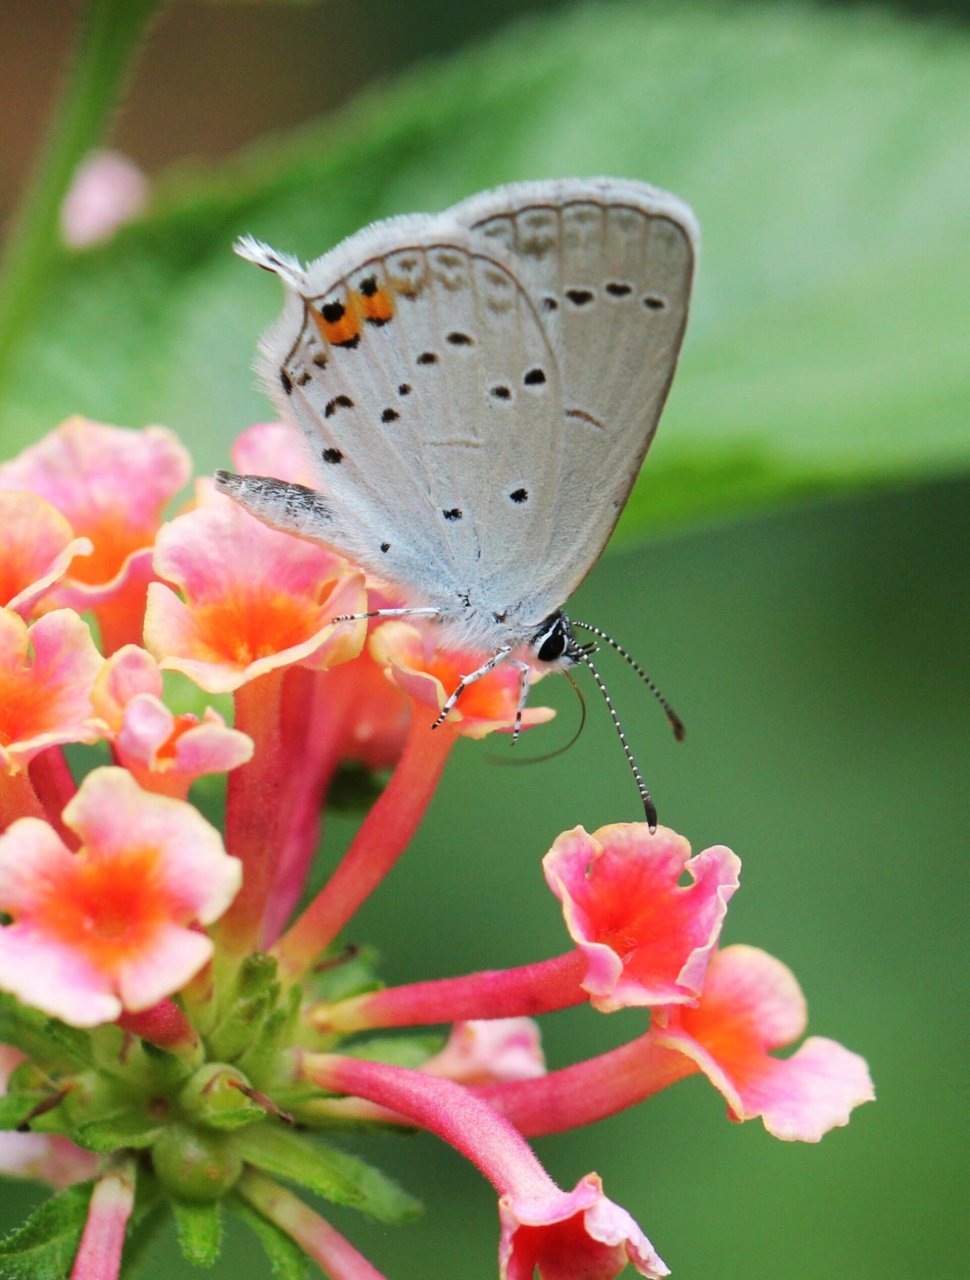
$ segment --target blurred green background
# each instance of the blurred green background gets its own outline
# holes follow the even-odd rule
[[[696,306],[665,420],[616,543],[575,597],[571,611],[610,630],[639,656],[687,720],[688,742],[675,746],[656,707],[619,662],[602,664],[664,819],[701,847],[728,842],[745,862],[724,939],[761,945],[791,965],[808,995],[812,1032],[840,1039],[869,1059],[880,1099],[816,1147],[777,1143],[756,1124],[729,1125],[720,1098],[699,1078],[608,1122],[536,1144],[551,1173],[565,1186],[593,1168],[645,1229],[679,1280],[951,1278],[966,1273],[964,1046],[968,661],[970,388],[966,301],[970,293],[970,50],[963,7],[681,3],[514,4],[344,3],[305,7],[173,5],[138,63],[113,139],[160,179],[153,212],[104,249],[65,257],[6,373],[0,432],[9,454],[76,410],[129,426],[160,420],[182,432],[202,471],[224,462],[233,434],[267,410],[247,368],[259,329],[277,314],[278,288],[227,252],[241,230],[312,257],[371,217],[445,205],[486,185],[519,178],[616,171],[667,186],[694,204],[705,232]],[[560,829],[637,818],[636,794],[605,712],[590,689],[586,732],[564,757],[528,768],[494,768],[506,745],[462,743],[412,851],[354,923],[352,937],[380,945],[389,982],[537,960],[566,946],[538,861]],[[427,1138],[357,1140],[428,1204],[423,1222],[393,1231],[335,1211],[333,1218],[390,1277],[494,1277],[497,1228],[492,1190],[459,1158]],[[40,123],[73,7],[22,3],[0,12],[10,136],[0,177],[8,210]],[[638,1033],[640,1018],[577,1010],[543,1021],[549,1065],[560,1066]],[[561,708],[560,720],[525,740],[523,757],[567,740],[578,712],[565,681],[546,681],[534,695]],[[268,1276],[250,1238],[234,1229],[216,1275]],[[146,1278],[188,1273],[167,1236],[145,1263]],[[3,1221],[15,1223],[38,1190],[4,1186]],[[329,823],[326,857],[331,863],[353,828],[343,815]]]

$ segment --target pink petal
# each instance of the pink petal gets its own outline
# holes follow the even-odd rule
[[[545,1063],[538,1026],[531,1018],[515,1017],[455,1023],[445,1047],[421,1065],[420,1070],[467,1085],[475,1085],[537,1078],[545,1073]]]
[[[789,1059],[773,1058],[769,1050],[785,1047],[805,1031],[806,1003],[792,972],[777,959],[755,948],[735,945],[719,952],[713,959],[699,1006],[670,1011],[667,1027],[659,1026],[649,1036],[660,1046],[678,1050],[695,1062],[727,1100],[730,1114],[739,1121],[761,1116],[768,1131],[785,1140],[818,1141],[830,1128],[846,1124],[852,1108],[875,1097],[865,1060],[833,1041],[812,1037]]]
[[[652,834],[644,823],[605,826],[590,835],[581,826],[559,836],[542,864],[550,887],[562,903],[568,931],[587,959],[588,969],[583,983],[595,1008],[607,1013],[628,1006],[657,1006],[695,1001],[702,987],[709,959],[719,937],[728,902],[739,885],[740,860],[725,846],[715,846],[691,859],[689,843],[674,832],[662,827]],[[686,871],[694,882],[686,887],[678,882]]]
[[[120,963],[116,973],[117,988],[125,1010],[137,1012],[151,1007],[186,984],[213,956],[213,944],[207,935],[194,930],[164,922],[154,932],[149,945],[139,952],[130,952]]]
[[[14,609],[26,619],[37,603],[65,573],[76,556],[90,554],[93,546],[88,538],[74,538],[70,524],[55,507],[37,494],[0,490],[0,605]]]
[[[542,1280],[613,1280],[630,1262],[641,1276],[660,1278],[670,1273],[630,1214],[603,1196],[599,1175],[591,1174],[582,1179],[572,1192],[549,1195],[505,1195],[500,1199],[499,1208],[502,1231],[500,1247],[500,1280],[532,1280],[537,1269]]]
[[[743,1081],[739,1087],[741,1109],[736,1115],[740,1121],[760,1116],[768,1132],[781,1140],[816,1142],[833,1128],[847,1125],[853,1108],[876,1098],[867,1064],[862,1057],[834,1041],[819,1037],[809,1037],[789,1059],[768,1058],[759,1071]]]
[[[49,746],[69,742],[95,742],[103,731],[92,713],[91,690],[104,661],[95,646],[87,624],[70,610],[57,610],[38,619],[28,628],[16,612],[0,609],[0,765],[5,764],[13,773],[23,769],[38,752]]]
[[[157,852],[156,885],[170,900],[173,921],[187,924],[195,919],[204,924],[215,921],[230,904],[241,883],[241,864],[225,853],[221,836],[194,807],[184,802],[142,791],[124,769],[108,768],[92,770],[64,812],[63,819],[87,848],[96,850],[99,857],[122,856],[134,842],[149,842]]]
[[[111,976],[98,971],[79,951],[59,944],[31,925],[14,923],[0,929],[0,987],[12,993],[24,1003],[77,1027],[95,1026],[114,1021],[122,1012],[121,1000],[112,992]]]

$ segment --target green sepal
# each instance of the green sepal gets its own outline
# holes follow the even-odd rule
[[[88,1150],[101,1154],[108,1154],[123,1148],[143,1149],[152,1145],[159,1136],[162,1126],[157,1120],[151,1120],[130,1109],[122,1109],[112,1114],[92,1119],[76,1126],[69,1135],[76,1144]]]
[[[0,1130],[17,1130],[43,1099],[41,1094],[9,1092],[0,1097]]]
[[[338,955],[322,957],[335,962],[313,974],[310,992],[313,998],[331,1004],[379,989],[384,985],[378,976],[379,954],[374,947],[362,946],[351,955],[342,958]]]
[[[87,1218],[93,1183],[87,1182],[72,1186],[46,1200],[20,1225],[0,1240],[0,1276],[5,1280],[63,1280],[70,1272]]]
[[[196,1266],[209,1267],[213,1266],[221,1254],[223,1236],[222,1217],[219,1203],[188,1203],[173,1198],[171,1202],[174,1211],[179,1245],[185,1259]]]
[[[342,1046],[340,1051],[347,1056],[368,1061],[375,1061],[401,1067],[416,1068],[441,1049],[445,1038],[439,1035],[409,1035],[397,1037],[378,1037]]]
[[[285,996],[265,1021],[261,1035],[253,1040],[237,1061],[237,1065],[254,1079],[267,1080],[272,1076],[283,1051],[295,1042],[303,993],[298,985],[289,989]]]
[[[306,1280],[308,1269],[306,1256],[295,1242],[278,1227],[260,1214],[234,1192],[225,1201],[227,1208],[250,1228],[259,1241],[267,1257],[274,1280]]]
[[[238,1135],[237,1142],[244,1159],[254,1167],[279,1178],[302,1185],[331,1201],[358,1209],[379,1221],[396,1224],[411,1220],[423,1210],[421,1204],[380,1171],[356,1157],[302,1134],[295,1133],[278,1125],[268,1123]]]

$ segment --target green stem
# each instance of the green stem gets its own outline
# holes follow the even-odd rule
[[[152,15],[165,0],[90,0],[64,88],[49,127],[47,138],[22,201],[0,264],[0,387],[5,369],[31,310],[61,253],[58,229],[60,207],[81,158],[101,140],[120,95],[131,56]]]

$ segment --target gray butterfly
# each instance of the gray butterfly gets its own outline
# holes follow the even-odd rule
[[[636,181],[603,178],[513,184],[475,196],[437,215],[409,215],[374,223],[306,267],[248,237],[237,244],[237,253],[280,277],[287,291],[283,314],[262,338],[258,366],[280,411],[299,425],[316,464],[322,491],[269,478],[217,472],[216,485],[267,524],[329,545],[401,590],[409,606],[391,612],[435,619],[443,645],[479,649],[489,656],[452,691],[438,724],[466,687],[502,662],[514,662],[521,672],[520,713],[534,667],[565,668],[579,661],[590,667],[617,726],[652,826],[657,815],[590,654],[573,636],[575,626],[589,631],[630,656],[599,629],[567,618],[561,607],[595,562],[617,522],[650,444],[673,376],[687,317],[699,233],[692,212],[676,197]],[[660,697],[679,737],[681,723]]]

